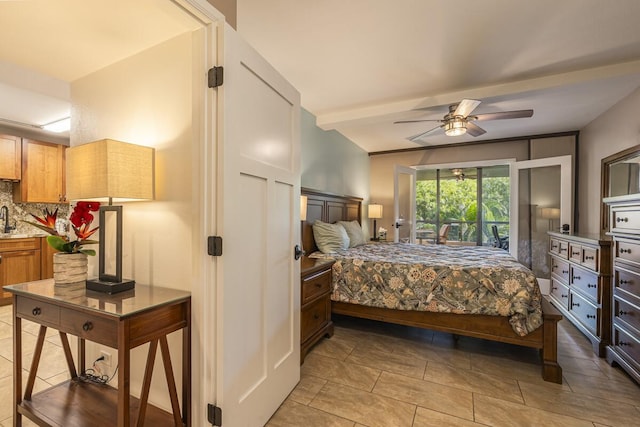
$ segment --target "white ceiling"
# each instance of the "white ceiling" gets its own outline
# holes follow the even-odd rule
[[[404,138],[434,127],[433,123],[393,125],[393,121],[419,118],[442,119],[449,105],[467,97],[483,100],[474,113],[533,108],[533,118],[479,122],[488,132],[480,137],[446,137],[439,132],[423,140],[428,145],[578,130],[640,85],[640,32],[636,29],[640,14],[640,0],[560,0],[321,0],[238,0],[238,31],[301,92],[303,107],[315,114],[322,129],[336,129],[369,152],[419,146]],[[168,0],[24,0],[0,2],[0,118],[40,125],[69,115],[69,83],[105,66],[194,28],[196,24]]]
[[[29,125],[21,126],[0,120],[0,126],[23,128],[52,137],[56,135],[33,128],[71,115],[70,98],[70,83],[95,71],[192,29],[197,25],[186,13],[182,12],[168,0],[20,0],[16,1],[0,1],[0,118]]]
[[[326,130],[335,129],[369,152],[419,146],[405,138],[437,126],[433,123],[393,125],[393,121],[421,118],[442,119],[449,105],[463,98],[479,99],[483,102],[473,113],[534,109],[533,118],[478,122],[488,132],[480,137],[445,137],[441,131],[425,138],[423,143],[430,145],[578,130],[640,86],[640,0],[603,0],[334,0],[312,1],[288,0],[238,0],[238,31],[302,93],[302,106],[317,116],[317,124]]]

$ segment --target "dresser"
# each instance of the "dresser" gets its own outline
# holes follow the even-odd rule
[[[551,269],[550,288],[550,299],[553,305],[591,341],[594,352],[601,357],[605,356],[607,346],[611,341],[611,241],[597,236],[576,234],[565,234],[554,232],[548,232],[550,238],[549,253]]]
[[[610,208],[610,223],[609,232],[614,238],[613,260],[614,268],[612,304],[613,318],[613,325],[611,345],[607,349],[607,360],[612,364],[618,364],[630,374],[636,381],[640,382],[640,198],[634,197],[626,197],[627,200],[617,201],[608,201]]]
[[[325,336],[330,337],[334,334],[334,327],[331,318],[331,302],[330,298],[332,277],[332,267],[335,261],[303,257],[301,257],[301,342],[300,359],[302,364],[311,347]]]
[[[22,415],[43,426],[128,426],[132,425],[179,426],[191,426],[191,336],[190,332],[191,298],[188,292],[136,284],[135,289],[113,295],[86,290],[84,283],[66,288],[55,287],[53,279],[49,279],[8,286],[4,288],[13,294],[14,314],[13,324],[14,342],[14,397],[13,406],[14,425],[21,425]],[[59,334],[70,376],[69,380],[34,394],[34,388],[40,357],[48,327],[56,329]],[[85,348],[86,339],[118,350],[117,389],[109,385],[95,384],[83,378],[86,363]],[[153,367],[158,349],[161,353],[172,410],[168,412],[148,403]],[[130,351],[134,348],[149,342],[147,362],[138,399],[132,397],[130,391]],[[182,364],[180,368],[182,391],[181,411],[166,335],[182,330]],[[29,375],[23,388],[23,353],[22,320],[28,320],[40,325],[35,348],[24,348],[26,354],[33,352]],[[73,358],[67,334],[77,336],[77,369]]]

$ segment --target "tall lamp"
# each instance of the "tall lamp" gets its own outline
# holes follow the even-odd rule
[[[377,219],[381,219],[382,218],[383,210],[383,206],[380,204],[369,204],[368,209],[368,216],[369,218],[374,220],[374,226],[373,241],[377,241],[378,240],[377,233]]]
[[[154,200],[154,149],[109,139],[104,139],[70,148],[66,151],[67,177],[73,177],[67,180],[67,195],[70,200],[93,200],[108,201],[108,205],[101,205],[99,213],[100,218],[99,241],[99,278],[86,281],[87,289],[111,294],[135,288],[135,280],[122,278],[122,206],[114,206],[112,201]],[[110,225],[115,218],[115,242],[111,248],[115,247],[115,272],[112,268],[107,273],[105,260],[106,252],[107,213],[109,213]],[[113,237],[113,228],[109,234]]]
[[[554,208],[549,207],[545,208],[542,208],[541,213],[542,218],[550,220],[549,221],[549,230],[552,231],[554,230],[553,223],[555,219],[559,219],[560,217],[560,209],[558,208]]]

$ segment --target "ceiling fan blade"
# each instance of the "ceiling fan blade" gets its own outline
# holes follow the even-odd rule
[[[440,122],[443,120],[429,119],[423,119],[421,120],[403,120],[392,122],[395,124],[409,123],[428,122]]]
[[[487,132],[483,129],[473,123],[469,122],[467,122],[467,133],[472,136],[475,137],[479,136]]]
[[[445,124],[438,126],[427,131],[419,134],[417,134],[407,138],[409,140],[414,142],[431,133],[443,127],[444,125]]]
[[[488,120],[509,119],[533,117],[533,110],[529,109],[530,110],[520,110],[510,111],[481,114],[468,118],[471,120],[483,121]]]
[[[478,100],[467,99],[463,99],[458,105],[453,115],[458,116],[466,117],[482,102]]]

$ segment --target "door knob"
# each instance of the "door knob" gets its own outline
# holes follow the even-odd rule
[[[294,250],[294,259],[297,260],[301,258],[305,253],[300,246],[301,245],[295,245]]]

